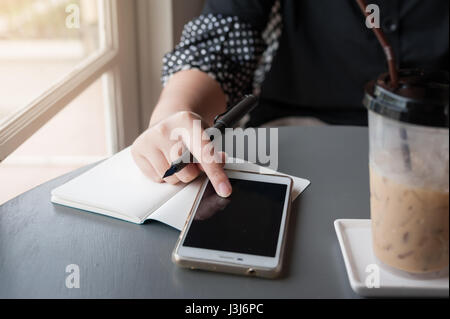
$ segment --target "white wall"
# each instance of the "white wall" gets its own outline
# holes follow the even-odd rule
[[[160,80],[162,65],[162,58],[164,54],[172,49],[179,40],[184,24],[200,13],[203,6],[204,0],[137,0],[137,10],[138,20],[137,22],[138,38],[140,85],[140,126],[141,131],[146,129],[153,109],[157,101],[162,88]]]

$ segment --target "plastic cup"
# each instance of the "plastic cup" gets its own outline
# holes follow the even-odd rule
[[[448,117],[448,73],[430,73],[415,70],[400,72],[400,87],[394,91],[386,85],[387,75],[382,75],[378,80],[367,84],[364,102],[369,111],[369,140],[370,198],[373,250],[376,257],[383,263],[396,270],[416,274],[426,274],[448,269],[449,261],[449,140]]]

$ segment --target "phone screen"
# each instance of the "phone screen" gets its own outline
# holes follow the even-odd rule
[[[216,194],[210,182],[207,185],[183,243],[184,246],[191,247],[271,257],[275,258],[287,189],[287,185],[272,183],[229,178],[233,189],[232,195],[228,198],[222,198]]]

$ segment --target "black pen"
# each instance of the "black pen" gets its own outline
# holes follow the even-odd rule
[[[240,102],[228,110],[224,113],[217,116],[214,120],[214,125],[213,127],[217,129],[223,134],[226,128],[232,128],[236,123],[257,106],[258,99],[252,95],[247,95]],[[189,164],[189,162],[184,161],[190,154],[189,150],[186,150],[179,159],[171,163],[171,167],[164,173],[163,179],[169,177],[183,169],[183,168]]]

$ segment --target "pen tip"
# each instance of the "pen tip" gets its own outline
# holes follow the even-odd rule
[[[174,167],[172,165],[165,173],[163,177],[163,179],[171,176],[176,172]]]

